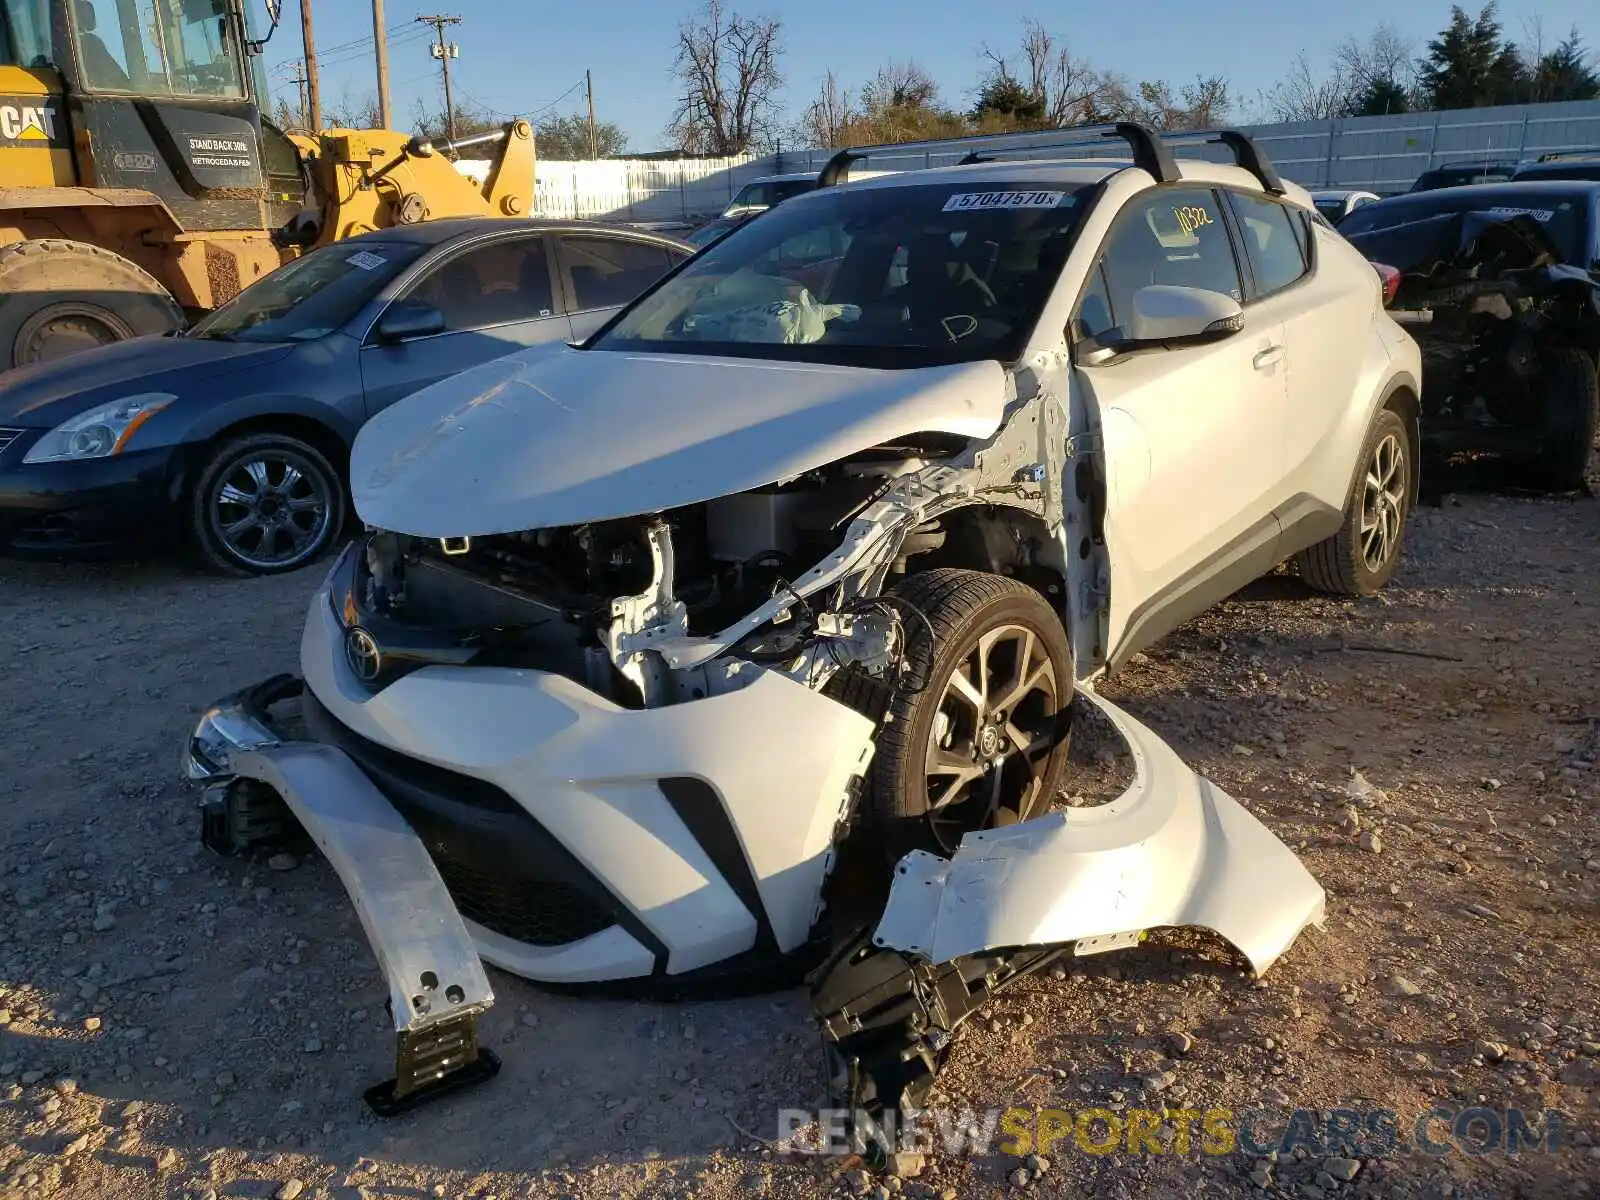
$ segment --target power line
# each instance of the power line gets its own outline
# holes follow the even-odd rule
[[[331,46],[324,53],[333,53],[356,48],[370,48],[376,39],[372,34],[364,37]],[[403,30],[413,29],[413,22],[404,21],[388,27],[385,31],[392,37],[398,36]]]
[[[318,55],[319,63],[323,65],[339,65],[362,60],[373,50],[373,42],[369,39],[367,46],[348,49],[337,55],[323,53]],[[391,39],[388,44],[392,48],[402,46],[419,44],[427,40],[426,32],[413,27],[404,34]]]

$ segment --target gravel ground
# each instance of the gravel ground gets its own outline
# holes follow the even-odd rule
[[[824,1104],[819,1048],[802,993],[673,1006],[555,997],[496,972],[497,1003],[481,1032],[506,1065],[494,1083],[392,1123],[368,1115],[360,1091],[392,1073],[381,983],[337,879],[321,860],[219,861],[198,847],[193,797],[176,781],[176,753],[197,712],[216,695],[294,665],[304,602],[318,572],[259,582],[221,582],[163,563],[70,567],[0,563],[0,708],[8,737],[0,797],[0,1193],[35,1196],[230,1197],[1010,1195],[1600,1196],[1600,695],[1600,503],[1465,495],[1415,513],[1403,570],[1383,597],[1354,604],[1310,596],[1290,577],[1269,578],[1172,637],[1103,689],[1295,846],[1330,894],[1328,930],[1310,930],[1258,985],[1216,943],[1174,936],[1023,983],[960,1033],[941,1096],[956,1108],[1027,1107],[1394,1108],[1404,1129],[1428,1106],[1559,1109],[1570,1118],[1560,1152],[1261,1161],[1243,1154],[1088,1155],[1066,1141],[1042,1162],[993,1152],[901,1161],[901,1177],[862,1173],[858,1162],[797,1156],[775,1141],[779,1110]],[[1119,766],[1086,737],[1074,786],[1087,800],[1108,794]]]

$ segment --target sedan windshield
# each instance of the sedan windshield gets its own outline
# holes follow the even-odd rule
[[[427,247],[413,242],[339,243],[313,251],[277,269],[198,322],[188,336],[258,342],[296,342],[318,339],[342,327],[391,280],[422,254]]]
[[[1091,189],[1083,185],[944,184],[830,189],[788,202],[727,235],[638,301],[592,342],[588,348],[750,357],[880,367],[905,367],[1018,357],[1060,275]]]

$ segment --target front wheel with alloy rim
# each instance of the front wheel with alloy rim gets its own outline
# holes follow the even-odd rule
[[[325,456],[313,446],[289,435],[266,433],[237,438],[216,447],[201,469],[191,496],[191,526],[196,545],[208,563],[222,572],[237,575],[268,575],[295,570],[315,560],[335,541],[345,521],[345,492],[341,477]]]
[[[879,734],[870,783],[870,810],[880,842],[892,860],[915,848],[951,855],[965,833],[1025,821],[1050,809],[1068,758],[1069,715],[1074,693],[1073,659],[1066,632],[1052,607],[1036,590],[1016,580],[976,571],[942,568],[912,576],[889,593],[904,616],[910,684],[896,691]]]
[[[1348,596],[1372,595],[1386,585],[1398,565],[1407,517],[1415,494],[1412,443],[1405,423],[1394,410],[1385,407],[1375,415],[1362,451],[1361,464],[1348,495],[1341,529],[1329,538],[1299,553],[1296,560],[1302,578],[1316,590]]]

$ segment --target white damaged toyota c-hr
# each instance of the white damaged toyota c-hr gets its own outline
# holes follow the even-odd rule
[[[353,895],[389,977],[401,1039],[467,1021],[491,999],[479,958],[531,979],[560,984],[683,982],[799,955],[830,934],[825,889],[836,849],[853,829],[901,864],[875,944],[937,963],[1014,946],[1126,944],[1153,925],[1206,924],[1263,971],[1322,910],[1322,889],[1261,823],[1092,692],[1095,680],[1177,625],[1289,558],[1314,589],[1370,594],[1395,571],[1416,480],[1419,355],[1385,310],[1379,276],[1243,136],[1224,135],[1237,165],[1180,159],[1148,132],[1120,126],[1133,158],[974,163],[818,188],[737,229],[654,286],[584,344],[527,350],[438,383],[380,413],[359,433],[350,468],[354,503],[366,527],[311,601],[302,646],[301,734],[291,737],[265,710],[301,683],[281,680],[218,703],[189,744],[188,773],[206,782],[207,841],[236,850],[293,821],[321,844]],[[1135,786],[1106,809],[1055,812],[1074,697],[1102,707],[1138,751]]]

